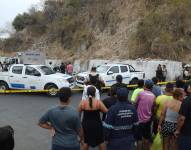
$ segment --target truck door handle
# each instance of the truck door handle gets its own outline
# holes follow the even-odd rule
[[[11,76],[9,77],[13,77],[15,76]]]
[[[28,78],[26,77],[21,77],[24,78]]]

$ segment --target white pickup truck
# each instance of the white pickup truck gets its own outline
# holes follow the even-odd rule
[[[99,75],[100,75],[103,80],[105,84],[105,86],[110,86],[116,83],[116,76],[120,74],[123,78],[123,83],[128,84],[136,84],[139,78],[140,79],[144,79],[145,77],[145,73],[141,71],[136,71],[133,66],[132,66],[128,64],[106,64],[99,66],[96,70]],[[90,72],[81,72],[83,73],[79,73],[76,78],[76,85],[80,87],[83,87],[84,82],[87,77],[89,73]]]
[[[13,89],[28,89],[41,90],[45,90],[43,89],[49,90],[49,93],[48,94],[52,96],[57,95],[57,90],[54,89],[59,89],[63,87],[71,87],[71,88],[75,86],[74,83],[74,79],[72,76],[64,74],[58,73],[56,73],[48,67],[44,65],[31,65],[17,64],[11,66],[8,72],[0,72],[0,90]]]

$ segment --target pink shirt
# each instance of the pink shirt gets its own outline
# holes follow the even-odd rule
[[[140,92],[137,98],[137,106],[138,118],[140,123],[144,123],[148,122],[151,118],[152,114],[152,109],[155,99],[155,95],[150,91],[145,90],[141,92]]]
[[[73,72],[73,68],[72,64],[68,64],[67,67],[67,71],[68,73],[72,73]]]

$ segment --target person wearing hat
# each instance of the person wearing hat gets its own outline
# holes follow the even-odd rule
[[[186,89],[187,95],[188,96],[184,99],[182,103],[179,111],[179,115],[177,123],[177,128],[174,134],[175,134],[176,137],[178,137],[177,143],[178,145],[178,149],[183,150],[191,150],[191,80],[190,80]]]
[[[135,140],[134,138],[137,125],[138,125],[138,118],[136,109],[128,100],[128,92],[127,88],[121,88],[117,90],[117,96],[118,100],[117,103],[109,108],[106,118],[103,124],[104,128],[105,138],[107,145],[107,150],[132,150],[134,146]]]
[[[139,131],[137,136],[138,146],[138,150],[142,150],[141,149],[143,145],[144,149],[150,149],[150,142],[149,142],[151,139],[151,126],[152,118],[154,110],[155,95],[151,92],[152,88],[154,84],[152,80],[146,80],[144,86],[144,91],[140,92],[137,98],[136,106],[138,114],[139,124],[138,131]]]

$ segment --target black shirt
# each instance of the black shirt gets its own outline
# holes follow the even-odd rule
[[[116,90],[116,91],[121,88],[127,88],[128,89],[126,84],[122,83],[115,83],[117,84],[113,84],[111,87],[111,88],[115,88]]]
[[[182,103],[180,109],[179,114],[184,116],[185,117],[185,121],[183,126],[181,130],[181,135],[187,136],[191,136],[191,96],[188,96]]]
[[[103,100],[103,103],[106,107],[108,109],[117,102],[117,97],[111,96],[112,97],[108,97]],[[103,115],[102,121],[103,120],[105,120],[106,114],[105,112]]]

